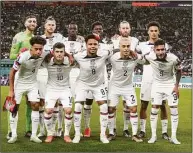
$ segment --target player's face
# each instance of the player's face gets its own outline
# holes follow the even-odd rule
[[[89,39],[86,45],[87,49],[87,52],[91,54],[96,54],[99,46],[98,41],[94,39]]]
[[[121,36],[124,37],[128,37],[130,34],[131,29],[129,24],[127,23],[123,23],[125,24],[121,24],[119,30]]]
[[[150,40],[151,39],[158,39],[159,35],[159,30],[157,26],[151,26],[150,28],[149,26],[148,32]]]
[[[29,31],[34,31],[37,26],[37,22],[36,18],[29,18],[25,21],[25,25],[26,27]]]
[[[34,44],[31,48],[31,52],[33,57],[35,58],[39,58],[41,55],[43,51],[43,48],[44,46],[40,44]]]
[[[65,53],[64,50],[66,49],[62,48],[55,48],[54,53],[54,58],[58,61],[62,61],[64,58]]]
[[[159,46],[155,46],[154,50],[156,54],[159,59],[163,59],[164,58],[166,53],[165,46],[166,45],[157,45]]]
[[[76,24],[70,24],[68,28],[68,32],[69,36],[75,37],[76,36],[78,31],[77,26]]]
[[[56,29],[56,25],[55,21],[49,20],[48,20],[45,25],[45,31],[47,31],[49,33],[54,33],[55,29]]]
[[[103,28],[102,25],[95,25],[94,30],[93,28],[93,33],[98,35],[101,36],[103,32]]]
[[[120,44],[120,53],[124,56],[128,56],[130,53],[130,42],[128,41],[121,41]]]

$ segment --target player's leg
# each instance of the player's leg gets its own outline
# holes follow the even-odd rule
[[[130,121],[130,109],[128,109],[126,105],[126,101],[124,100],[124,96],[123,99],[123,117],[124,125],[123,132],[123,136],[127,137],[131,137],[131,135],[128,129],[128,128]]]
[[[30,142],[31,141],[38,143],[40,143],[43,141],[41,140],[37,137],[37,132],[39,124],[39,118],[40,118],[39,114],[40,100],[38,90],[38,88],[35,84],[28,92],[27,94],[28,98],[29,102],[30,100],[32,110],[31,114],[32,128],[32,134],[30,138]]]
[[[32,110],[30,102],[28,100],[27,94],[25,97],[26,103],[26,130],[25,137],[31,137],[32,131],[32,123],[31,116]]]
[[[163,95],[162,93],[156,92],[156,88],[152,89],[152,94],[151,92],[152,99],[151,101],[152,105],[150,118],[151,132],[152,133],[151,138],[148,142],[149,143],[155,143],[157,139],[157,133],[156,135],[157,126],[158,114],[160,106],[161,104],[162,106]]]
[[[167,132],[168,122],[168,118],[166,104],[166,100],[163,100],[161,107],[160,105],[161,113],[161,117],[162,131],[162,138],[166,140],[169,140],[170,139]]]
[[[8,128],[8,132],[6,138],[9,140],[12,136],[12,134],[10,126],[10,112],[8,110],[7,115],[7,121],[8,125],[7,123]]]
[[[59,105],[59,101],[58,99],[54,107],[54,111],[52,117],[52,125],[54,133],[53,136],[57,136],[56,127],[56,126],[58,119]]]
[[[86,101],[84,105],[84,122],[85,124],[84,137],[90,137],[91,133],[90,122],[91,114],[92,110],[93,96],[91,92],[88,92]]]
[[[79,85],[77,82],[77,85],[75,89],[75,96],[76,94],[75,100],[74,115],[74,124],[75,132],[75,136],[72,142],[74,143],[78,143],[80,142],[81,134],[81,123],[82,109],[83,105],[86,100],[87,91],[88,87],[83,84],[79,83]]]
[[[168,105],[170,106],[171,122],[171,139],[170,141],[175,144],[180,144],[182,143],[178,141],[176,137],[177,130],[178,126],[179,117],[178,112],[178,102],[179,100],[177,95],[175,94],[177,93],[173,93],[169,95],[168,100]]]
[[[12,134],[11,138],[8,140],[8,143],[15,143],[17,140],[17,131],[18,115],[18,111],[17,112],[16,116],[15,114],[14,116],[11,112],[9,117],[10,123],[10,127]],[[16,86],[15,88],[15,91],[14,91],[16,103],[17,105],[17,111],[18,109],[19,111],[19,105],[20,105],[23,93],[27,90],[23,89],[24,90],[18,90]]]
[[[44,99],[40,99],[40,107],[39,111],[40,117],[40,124],[39,122],[40,126],[40,131],[38,135],[38,137],[41,137],[46,135],[45,132],[44,119],[44,110],[45,100]]]
[[[109,143],[109,141],[106,136],[106,132],[108,121],[108,110],[107,101],[107,97],[105,89],[105,85],[103,84],[93,89],[90,90],[93,92],[93,95],[100,108],[100,141],[103,143]]]
[[[146,137],[145,136],[146,130],[146,124],[147,114],[147,110],[148,104],[151,99],[151,90],[152,84],[150,83],[144,83],[143,81],[140,91],[140,97],[141,101],[140,112],[140,133],[137,135],[142,138]]]
[[[58,127],[57,132],[57,136],[60,137],[62,136],[63,130],[62,126],[63,122],[63,106],[61,102],[59,100],[59,107],[58,105],[59,109],[58,113],[58,117],[57,121],[58,119],[58,124],[57,129]]]
[[[67,143],[71,143],[72,141],[70,137],[70,132],[72,124],[72,95],[70,89],[65,89],[67,90],[63,91],[60,97],[60,100],[64,108],[64,125],[65,123],[64,132],[64,141]]]

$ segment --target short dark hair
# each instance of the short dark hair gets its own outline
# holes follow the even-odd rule
[[[45,45],[46,44],[46,40],[43,38],[39,36],[35,36],[31,38],[30,41],[31,46],[35,45],[33,44],[38,44]]]
[[[49,16],[45,21],[45,25],[48,21],[55,21],[56,22],[53,16]]]
[[[100,37],[99,36],[92,34],[88,35],[85,37],[85,42],[87,43],[89,39],[94,39],[98,41],[99,43]]]
[[[163,45],[165,45],[165,41],[162,39],[157,39],[159,40],[155,41],[154,46]]]
[[[160,28],[160,24],[156,21],[151,21],[153,22],[149,22],[147,26],[147,30],[148,29],[152,26],[154,26],[158,27],[159,30]]]
[[[73,21],[72,21],[68,24],[67,28],[69,28],[70,25],[76,25],[78,29],[78,25]]]
[[[59,48],[65,48],[65,45],[63,43],[59,42],[58,42],[54,44],[53,49],[54,50],[57,48],[61,49]]]
[[[24,22],[26,22],[26,20],[30,18],[35,18],[36,19],[38,18],[34,15],[30,15],[26,17],[25,16],[25,21]]]
[[[103,27],[103,24],[101,22],[97,21],[93,23],[91,27],[92,31],[93,30],[95,26],[100,25]]]

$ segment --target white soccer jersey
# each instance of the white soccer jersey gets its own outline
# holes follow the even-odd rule
[[[112,65],[112,69],[113,73],[110,84],[117,87],[122,87],[127,86],[132,84],[132,80],[134,69],[137,64],[138,63],[142,63],[141,59],[139,56],[138,59],[131,59],[125,60],[121,59],[120,52],[118,52],[111,56],[110,61]]]
[[[89,86],[98,86],[104,83],[104,77],[105,63],[106,59],[109,57],[110,53],[108,50],[104,50],[102,51],[98,51],[97,56],[98,57],[93,58],[87,57],[86,51],[74,55],[75,60],[77,61],[80,67],[80,73],[77,79],[77,81],[79,81]]]
[[[159,61],[161,60],[158,60],[155,53],[153,52],[152,52],[149,54],[144,56],[144,57],[150,64],[152,68],[153,72],[153,82],[165,86],[163,85],[170,84],[174,84],[175,82],[174,72],[174,68],[178,68],[177,67],[180,63],[178,57],[171,53],[166,53],[167,56],[166,56],[165,60]]]
[[[40,65],[41,64],[43,60],[46,55],[46,54],[44,51],[42,54],[38,59],[33,59],[35,58],[31,57],[30,51],[27,51],[22,53],[18,56],[17,60],[15,60],[13,67],[16,70],[18,70],[18,77],[16,81],[18,83],[28,84],[32,84],[36,82],[37,80],[36,81],[37,70],[39,69]]]
[[[65,88],[70,86],[69,83],[69,75],[71,68],[69,61],[67,57],[64,58],[64,60],[63,64],[59,65],[55,64],[53,60],[54,58],[52,57],[49,63],[46,63],[45,61],[41,64],[46,67],[48,72],[48,76],[47,89],[56,90],[64,90]]]
[[[145,41],[147,42],[143,42],[139,43],[139,44],[136,48],[137,52],[140,52],[144,55],[151,52],[154,52],[154,44],[149,42],[150,41]],[[153,79],[153,75],[152,68],[150,65],[143,65],[143,69],[142,82],[147,82],[152,83]],[[167,52],[169,49],[169,48],[168,44],[165,44],[166,50]]]
[[[131,43],[130,50],[135,51],[135,49],[137,46],[139,42],[139,40],[137,38],[133,37],[129,37],[127,38],[131,38]],[[116,39],[112,39],[114,49],[119,49],[119,43],[121,39],[121,36],[120,36]]]
[[[82,51],[83,47],[83,43],[75,41],[64,41],[65,49],[66,52],[70,54],[75,54],[81,51]]]

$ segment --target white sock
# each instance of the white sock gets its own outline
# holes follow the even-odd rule
[[[101,135],[104,135],[102,136],[106,135],[106,130],[108,122],[108,107],[106,103],[101,105],[100,106],[100,126],[101,130],[99,131],[101,131]]]
[[[31,114],[32,128],[32,137],[36,136],[39,124],[39,119],[40,115],[39,117],[39,111],[33,111],[33,109]]]
[[[133,135],[137,135],[138,125],[138,117],[137,112],[135,113],[130,113],[130,120],[132,127],[132,133]]]
[[[40,133],[44,133],[44,109],[45,108],[41,107],[39,109],[40,121],[39,119],[40,129]]]
[[[114,136],[114,113],[110,114],[108,116],[108,122],[109,134],[113,134]]]
[[[130,120],[130,112],[126,110],[128,109],[124,108],[123,113],[124,129],[122,130],[128,130],[128,128]]]
[[[81,116],[82,108],[82,104],[77,102],[75,104],[74,117],[74,121],[75,135],[79,135],[80,137],[81,124],[81,120],[82,114]]]
[[[59,104],[58,118],[58,129],[62,129],[63,113],[63,105],[61,104]]]
[[[145,134],[146,130],[146,119],[140,119],[140,130],[144,132]]]
[[[152,137],[156,137],[157,136],[156,133],[157,126],[158,114],[159,109],[155,108],[151,108],[150,122],[151,127]]]
[[[47,114],[45,111],[44,114],[44,121],[47,132],[47,136],[53,136],[53,132],[52,119],[52,115],[54,114]]]
[[[116,107],[114,114],[114,129],[116,129],[116,123],[117,113],[116,112],[117,108]]]
[[[17,114],[13,119],[12,114],[11,112],[10,115],[10,126],[12,134],[12,138],[13,137],[17,136],[17,129],[18,115],[18,111]]]
[[[161,119],[162,129],[162,134],[165,133],[167,133],[168,121],[167,119],[163,119],[162,121]]]
[[[68,115],[69,114],[65,114],[65,121],[64,119],[65,125],[65,131],[64,136],[69,136],[70,131],[72,123],[72,114]]]
[[[171,116],[171,127],[172,131],[171,138],[176,138],[177,129],[178,125],[178,108],[170,108]]]
[[[59,107],[54,107],[54,111],[52,117],[52,122],[53,130],[55,133],[56,129],[56,124],[58,120],[58,115]]]
[[[92,105],[86,105],[85,103],[84,108],[84,118],[85,128],[90,128],[90,121],[92,109]]]

